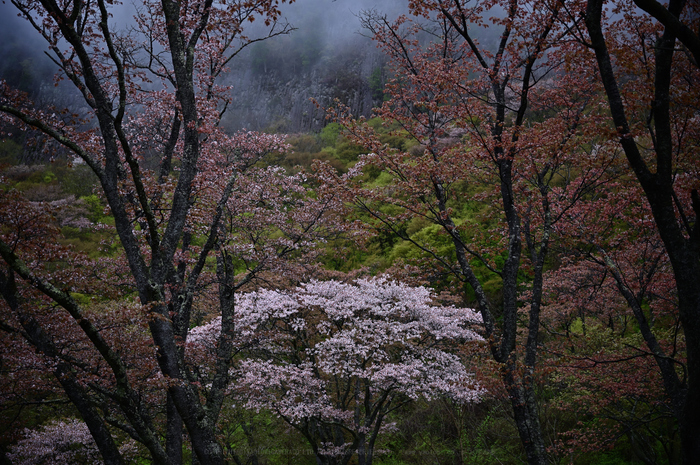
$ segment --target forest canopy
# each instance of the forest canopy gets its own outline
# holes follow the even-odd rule
[[[364,35],[371,37],[385,58],[366,72],[353,72],[355,54],[325,67],[337,98],[319,135],[226,130],[224,122],[239,100],[226,77],[243,53],[257,53],[255,74],[271,73],[270,55],[285,58],[275,69],[309,69],[324,57],[323,44],[301,40],[307,52],[282,53],[295,31],[281,11],[305,6],[283,0],[141,1],[128,28],[115,21],[116,3],[102,0],[10,0],[13,7],[43,39],[52,62],[60,69],[55,84],[73,92],[51,100],[16,80],[0,80],[0,374],[0,463],[303,464],[609,463],[692,464],[700,454],[700,114],[700,12],[697,2],[641,0],[425,0],[408,2],[406,15],[389,16],[378,9],[359,13]],[[365,88],[373,107],[371,119],[357,114],[358,88]],[[19,163],[51,158],[51,165]]]

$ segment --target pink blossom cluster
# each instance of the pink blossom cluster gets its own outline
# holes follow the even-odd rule
[[[262,290],[238,295],[235,303],[236,343],[247,356],[234,368],[230,392],[240,405],[256,410],[268,409],[299,429],[317,425],[309,441],[316,441],[320,455],[352,453],[358,446],[358,438],[375,436],[382,431],[382,416],[395,405],[420,398],[431,399],[444,395],[458,402],[477,402],[484,392],[467,369],[457,350],[462,344],[473,344],[483,339],[474,330],[481,322],[480,316],[472,309],[433,305],[433,294],[425,287],[412,287],[382,277],[346,283],[335,281],[311,281],[291,291]],[[216,318],[207,324],[190,330],[187,350],[193,361],[205,362],[208,357],[200,352],[214,353],[221,328],[221,318]],[[343,425],[348,443],[330,442],[323,425]]]
[[[51,422],[36,430],[25,429],[24,438],[12,447],[8,457],[15,465],[37,465],[41,464],[62,465],[71,465],[77,463],[87,463],[98,465],[103,463],[99,450],[86,424],[78,419],[68,419]],[[134,441],[130,441],[120,447],[120,451],[125,458],[135,458],[137,451]]]

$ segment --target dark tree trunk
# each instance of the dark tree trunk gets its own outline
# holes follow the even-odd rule
[[[507,363],[502,366],[501,373],[507,391],[509,395],[516,425],[521,442],[524,448],[528,464],[546,465],[548,463],[539,416],[534,388],[532,384],[532,379],[517,379],[517,370],[515,357],[513,354]]]
[[[166,452],[172,465],[181,465],[183,457],[182,454],[183,442],[182,437],[183,433],[182,420],[178,412],[170,395],[168,393],[166,404],[166,415],[167,419],[166,424]]]
[[[655,49],[656,59],[654,99],[652,103],[656,173],[650,170],[630,132],[630,127],[602,27],[603,0],[589,0],[586,14],[586,23],[609,104],[613,122],[618,131],[620,143],[650,205],[654,219],[672,266],[678,293],[678,310],[686,341],[687,373],[685,383],[673,380],[675,373],[662,369],[666,391],[674,407],[680,430],[683,464],[696,464],[700,453],[700,220],[700,202],[696,191],[691,192],[695,221],[692,227],[687,223],[685,232],[676,213],[677,205],[674,200],[673,173],[674,146],[670,122],[671,77],[677,29],[667,26],[662,36],[658,38]],[[669,3],[667,13],[676,22],[685,5],[685,0],[673,0]],[[653,338],[645,337],[653,352]],[[648,6],[653,2],[639,2]]]
[[[14,279],[14,271],[6,275],[0,271],[0,293],[13,312],[17,315],[24,332],[24,337],[42,353],[57,360],[56,368],[53,370],[53,374],[63,388],[70,401],[74,404],[93,437],[106,465],[124,465],[123,459],[106,424],[80,384],[76,380],[72,367],[58,357],[60,352],[55,345],[50,337],[33,318],[29,316],[22,310]]]

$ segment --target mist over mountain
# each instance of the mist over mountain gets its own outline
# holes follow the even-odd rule
[[[281,24],[288,22],[295,29],[290,33],[252,44],[231,61],[228,72],[220,82],[232,86],[232,102],[221,122],[228,131],[243,129],[291,133],[320,131],[327,123],[322,108],[330,106],[337,99],[349,107],[355,115],[369,116],[373,107],[381,102],[383,86],[386,80],[386,58],[362,29],[359,15],[370,10],[393,19],[408,12],[408,2],[404,0],[298,0],[282,6]],[[2,2],[0,6],[0,79],[4,79],[13,87],[26,91],[38,104],[53,103],[57,106],[73,108],[83,102],[71,84],[62,84],[59,89],[54,86],[53,77],[58,67],[46,56],[47,44],[24,18],[19,18],[13,4]],[[129,31],[138,2],[110,6],[112,30]],[[252,38],[266,34],[260,20],[247,26],[245,33]],[[483,41],[496,43],[498,32],[494,30],[480,31]]]
[[[11,4],[3,2],[0,5],[0,79],[4,79],[11,87],[30,93],[33,97],[37,97],[42,87],[51,85],[56,67],[43,52],[48,49],[46,44],[28,22],[21,18],[17,17],[17,12]]]
[[[324,114],[310,99],[315,99],[322,106],[330,105],[336,99],[351,107],[356,114],[369,115],[373,106],[381,101],[381,87],[385,78],[384,57],[368,37],[362,35],[359,15],[362,10],[375,9],[394,18],[408,9],[403,0],[388,0],[380,3],[367,0],[299,0],[282,6],[283,16],[295,29],[291,34],[276,37],[250,45],[232,61],[223,83],[233,86],[232,103],[222,123],[230,131],[242,129],[294,132],[319,131],[326,123]],[[0,4],[0,77],[13,87],[23,90],[39,101],[67,104],[65,95],[78,96],[54,91],[53,77],[57,68],[45,54],[48,46],[26,20],[19,18],[10,2]],[[113,9],[113,23],[119,28],[126,28],[132,20],[134,5],[126,4]],[[246,32],[252,36],[263,24],[253,23]]]
[[[360,18],[361,13],[371,10],[393,19],[409,11],[406,0],[299,0],[282,6],[281,24],[287,22],[295,29],[289,34],[275,37],[249,45],[232,61],[221,83],[232,86],[232,102],[221,123],[230,131],[244,129],[291,133],[320,131],[327,123],[323,109],[337,100],[350,107],[354,114],[369,116],[373,107],[381,102],[383,86],[386,80],[386,58],[362,29]],[[67,83],[56,89],[52,80],[57,68],[46,55],[47,44],[25,19],[18,17],[15,8],[9,3],[0,3],[0,79],[5,79],[11,86],[28,92],[38,104],[51,103],[64,108],[82,104],[80,96]],[[138,2],[111,6],[113,30],[128,31]],[[246,34],[253,38],[265,34],[262,23],[258,21],[247,26]]]
[[[310,11],[307,16],[296,19],[292,23],[297,29],[292,34],[252,45],[233,67],[223,82],[233,86],[233,110],[225,116],[223,124],[232,128],[267,129],[284,132],[318,131],[325,123],[323,111],[319,110],[311,99],[315,99],[322,106],[330,105],[336,99],[351,107],[354,113],[368,115],[377,99],[370,82],[373,74],[381,80],[383,73],[384,58],[369,39],[353,32],[342,33],[334,29],[318,11]]]

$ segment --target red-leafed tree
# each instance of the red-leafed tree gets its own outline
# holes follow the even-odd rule
[[[618,437],[626,436],[634,451],[646,462],[653,463],[658,452],[663,449],[670,463],[675,463],[679,453],[675,386],[685,383],[685,342],[677,310],[676,286],[669,260],[638,185],[627,175],[616,180],[602,187],[593,195],[580,201],[559,228],[561,261],[557,268],[547,273],[548,290],[543,309],[542,323],[545,330],[548,362],[557,367],[557,383],[562,389],[562,399],[580,398],[578,393],[586,392],[598,399],[583,409],[575,407],[571,410],[586,419],[588,424],[598,425],[590,431],[567,431],[568,446],[579,453],[613,444]],[[619,150],[614,141],[599,146],[598,151]],[[623,164],[617,171],[624,173]]]
[[[110,210],[121,251],[105,268],[59,245],[58,234],[46,212],[3,188],[0,239],[3,336],[17,344],[7,367],[21,369],[20,354],[27,354],[37,372],[41,366],[56,379],[42,379],[46,386],[60,386],[86,424],[106,464],[125,463],[116,443],[116,436],[135,438],[155,464],[182,463],[183,424],[193,454],[201,463],[218,464],[226,462],[216,425],[231,378],[234,292],[268,270],[272,279],[290,277],[297,271],[285,257],[296,258],[302,266],[304,255],[328,221],[327,210],[341,211],[322,196],[310,196],[303,184],[303,175],[289,177],[280,170],[255,166],[268,152],[286,149],[281,138],[244,132],[229,137],[217,125],[228,103],[227,89],[217,84],[217,79],[237,52],[252,41],[290,31],[289,25],[278,23],[280,0],[172,2],[144,2],[138,12],[135,31],[124,33],[113,28],[111,1],[84,2],[80,0],[16,0],[12,4],[43,35],[64,79],[73,84],[85,103],[81,119],[61,109],[38,111],[21,95],[0,82],[0,113],[7,122],[39,130],[84,161],[99,179],[99,190]],[[184,360],[184,347],[194,311],[208,306],[222,315],[212,383],[204,390]],[[263,37],[246,37],[243,27],[255,19],[270,27]],[[95,305],[77,298],[76,292],[100,301]]]
[[[548,463],[545,440],[538,414],[536,376],[544,271],[555,229],[578,200],[614,176],[615,158],[595,151],[600,118],[596,111],[597,85],[594,73],[577,70],[567,57],[572,47],[570,32],[582,19],[567,23],[562,2],[535,1],[515,2],[411,1],[412,12],[424,22],[403,17],[393,22],[372,12],[365,17],[365,25],[392,60],[393,81],[386,86],[389,99],[376,113],[386,121],[397,123],[399,132],[420,144],[407,152],[390,148],[382,142],[370,127],[339,112],[335,115],[345,126],[356,142],[370,151],[350,173],[341,177],[325,166],[320,169],[327,182],[358,208],[371,227],[384,231],[410,243],[443,272],[453,275],[454,286],[471,288],[476,307],[482,314],[491,354],[501,366],[502,380],[510,398],[517,427],[529,464]],[[478,29],[497,28],[496,38],[482,44],[477,37]],[[433,224],[432,236],[413,233],[415,224]],[[382,173],[375,183],[364,182],[373,171]],[[490,293],[484,282],[497,280],[497,291]],[[365,166],[365,178],[355,177]]]
[[[628,2],[610,2],[596,0],[589,1],[584,11],[587,35],[581,40],[595,52],[595,59],[606,94],[617,139],[649,205],[653,219],[673,270],[678,314],[686,341],[686,376],[679,377],[650,332],[644,335],[649,350],[653,353],[664,379],[664,386],[679,422],[684,463],[694,463],[700,455],[700,327],[700,207],[697,145],[700,134],[700,124],[697,113],[697,103],[700,98],[700,69],[698,65],[700,12],[696,1],[673,0],[664,6],[653,0],[636,0],[635,4],[653,17],[646,16]],[[628,302],[633,302],[623,284],[620,288]]]
[[[33,396],[47,395],[59,399],[55,392],[60,386],[90,427],[89,417],[99,424],[106,422],[117,431],[130,435],[145,447],[151,457],[162,451],[159,437],[167,437],[166,449],[174,454],[182,449],[182,433],[180,416],[165,395],[172,382],[159,368],[156,348],[150,327],[156,318],[149,305],[133,302],[133,291],[137,286],[124,255],[95,260],[62,246],[60,232],[46,205],[24,201],[15,191],[3,192],[0,213],[3,226],[2,239],[9,250],[10,264],[0,272],[0,289],[5,300],[1,306],[3,337],[2,351],[3,369],[3,403],[6,408]],[[169,311],[166,319],[174,326],[176,348],[180,353],[187,338],[192,312],[220,312],[229,319],[233,313],[233,295],[240,288],[260,277],[283,284],[285,280],[307,273],[311,247],[317,238],[329,205],[319,198],[312,198],[301,184],[303,176],[288,176],[276,168],[250,168],[235,174],[236,179],[227,186],[216,186],[224,166],[217,166],[217,172],[205,172],[206,183],[198,186],[199,200],[195,205],[203,209],[187,217],[185,243],[176,256],[177,271],[184,279],[198,273],[197,279],[184,280],[191,295],[184,315]],[[182,363],[187,382],[206,402],[204,406],[221,409],[230,380],[233,329],[229,325],[215,361],[213,382],[204,386],[194,370]],[[203,238],[211,233],[207,208],[217,208],[216,196],[221,194],[223,187],[228,187],[229,196],[219,207],[222,211],[216,242],[208,253],[216,262],[205,263]],[[119,381],[99,350],[103,350],[123,366],[125,379]],[[70,311],[57,311],[56,302],[43,292],[64,295]],[[168,284],[168,300],[177,298],[183,285],[176,282]],[[120,389],[126,389],[138,402],[130,403],[119,397]],[[238,140],[235,156],[242,156],[247,151],[245,140]],[[28,286],[20,279],[26,276],[40,288]],[[111,432],[104,430],[102,441],[109,441]],[[255,135],[257,147],[266,138]],[[219,412],[212,412],[212,428]],[[169,457],[176,464],[179,458]]]
[[[309,442],[319,464],[348,464],[355,455],[360,465],[371,465],[377,440],[391,414],[417,398],[448,397],[459,403],[477,402],[483,392],[466,368],[460,353],[467,344],[476,344],[481,338],[473,331],[481,324],[474,310],[432,305],[432,294],[424,287],[411,287],[381,278],[346,283],[335,281],[312,281],[290,292],[264,290],[238,295],[236,320],[241,350],[255,338],[259,341],[247,349],[251,353],[238,369],[240,381],[233,386],[238,401],[250,409],[269,409],[301,432]],[[194,329],[188,346],[194,365],[205,367],[216,349],[216,338],[222,322],[217,318],[208,324]]]

